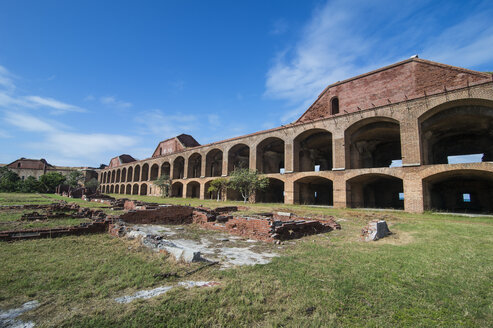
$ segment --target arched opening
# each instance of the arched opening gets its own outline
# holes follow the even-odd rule
[[[339,101],[338,97],[333,97],[331,101],[331,114],[334,115],[339,113]]]
[[[333,206],[333,182],[329,179],[321,177],[311,176],[310,177],[306,177],[296,180],[294,184],[294,199],[295,203],[310,205],[318,205]]]
[[[150,177],[150,181],[153,181],[157,179],[158,178],[159,170],[159,166],[157,164],[153,164],[151,167]]]
[[[201,175],[201,166],[202,156],[197,153],[193,153],[188,159],[188,167],[187,178],[199,178]]]
[[[114,187],[112,184],[110,187],[110,193],[113,194],[114,192]]]
[[[147,184],[143,183],[140,187],[140,195],[147,195]]]
[[[138,184],[134,184],[133,187],[132,191],[132,195],[138,195],[139,193],[139,186]]]
[[[121,178],[121,182],[126,182],[126,168],[124,168],[122,169]]]
[[[171,189],[171,197],[182,197],[183,195],[183,184],[180,182],[176,182],[172,184]]]
[[[169,176],[167,177],[171,178],[170,171],[170,163],[168,162],[164,162],[161,166],[161,176]]]
[[[379,208],[402,209],[404,208],[404,200],[403,183],[401,179],[391,176],[379,174],[365,174],[348,180],[346,184],[348,207],[357,208]]]
[[[176,158],[173,163],[173,179],[183,179],[184,175],[184,158],[181,156],[180,156]]]
[[[228,201],[243,201],[243,198],[239,192],[233,189],[229,188],[228,188],[226,193],[226,197]]]
[[[250,149],[247,145],[243,144],[239,144],[234,146],[229,150],[228,155],[228,174],[232,172],[237,168],[249,168],[249,163]]]
[[[194,181],[193,181],[187,184],[186,198],[199,198],[200,196],[200,185],[198,182]]]
[[[423,180],[423,184],[424,206],[425,210],[431,210],[462,213],[485,213],[489,214],[493,213],[493,172],[473,170],[459,170],[441,173],[428,177]]]
[[[114,169],[111,173],[111,183],[114,183],[115,181],[115,177],[116,175]]]
[[[106,177],[107,179],[107,174],[105,171],[102,175],[102,179],[101,183],[107,183]]]
[[[120,187],[120,194],[124,194],[125,192],[125,186],[123,183]]]
[[[120,182],[120,176],[121,172],[119,168],[116,172],[116,177],[115,182],[118,183]]]
[[[262,191],[258,191],[255,196],[255,201],[265,203],[284,203],[284,182],[278,179],[273,178],[269,178],[269,184],[266,189]]]
[[[126,189],[126,190],[125,194],[130,195],[132,194],[132,189],[131,184],[127,184]]]
[[[209,151],[206,156],[206,177],[218,177],[222,175],[222,171],[223,153],[221,150],[217,149],[212,149],[214,150]]]
[[[139,182],[140,180],[140,166],[138,165],[136,165],[134,169],[134,180],[132,181],[136,182]]]
[[[149,173],[149,166],[146,162],[142,167],[142,177],[141,181],[148,181]]]
[[[272,173],[279,173],[284,170],[284,140],[275,137],[271,137],[264,140],[257,145],[257,155],[256,159],[257,161],[256,166],[257,170],[261,173],[267,174]]]
[[[210,184],[212,180],[207,182],[206,182],[204,186],[204,191],[205,199],[217,200],[217,192],[209,192],[209,190]]]
[[[298,172],[331,170],[333,166],[332,159],[332,134],[326,130],[320,129],[312,129],[304,132],[297,136],[294,140],[294,171]]]
[[[365,119],[354,124],[346,130],[345,134],[346,156],[346,168],[354,169],[401,166],[402,164],[400,132],[400,127],[398,122],[389,118],[377,117],[375,118]]]
[[[119,194],[119,185],[116,185],[115,188],[114,193]]]
[[[127,182],[133,182],[133,167],[129,167],[128,169],[127,176]]]
[[[421,147],[422,151],[422,160],[424,165],[437,164],[449,164],[493,161],[493,107],[474,105],[463,105],[442,110],[427,118],[426,115],[420,119]]]

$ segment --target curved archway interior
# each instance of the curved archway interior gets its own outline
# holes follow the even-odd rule
[[[173,179],[183,179],[184,175],[184,158],[180,156],[181,157],[176,158],[174,162],[173,163]]]
[[[283,140],[278,138],[272,137],[265,140],[258,144],[257,148],[256,167],[259,172],[267,174],[272,173],[279,173],[284,170],[284,164],[285,144]]]
[[[255,202],[272,203],[284,203],[284,182],[280,180],[272,178],[269,178],[269,184],[266,189],[262,191],[258,191],[255,196]]]
[[[192,155],[191,155],[188,160],[188,169],[187,178],[199,178],[201,175],[201,167],[202,157],[200,154],[196,153]]]
[[[206,158],[206,177],[217,177],[222,175],[222,171],[223,153],[222,151],[218,149],[214,149],[207,153]]]
[[[294,171],[298,172],[331,170],[333,168],[332,157],[332,134],[326,130],[318,129],[313,129],[304,132],[294,139]]]
[[[247,145],[239,144],[231,148],[228,153],[228,174],[233,171],[237,168],[249,168],[250,149]]]
[[[294,191],[295,203],[303,204],[308,205],[320,205],[333,206],[333,182],[327,179],[319,177],[306,177],[295,181],[294,186]]]
[[[359,208],[381,208],[404,209],[404,203],[403,182],[401,179],[389,176],[374,174],[369,174],[358,177],[348,180],[346,188],[347,192],[348,207]]]

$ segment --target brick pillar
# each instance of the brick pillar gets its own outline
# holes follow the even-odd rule
[[[343,174],[336,174],[334,178],[333,185],[333,204],[334,208],[343,208],[348,207],[347,192],[346,181]]]
[[[417,119],[413,117],[406,117],[400,124],[401,149],[403,166],[417,166],[421,164],[421,154],[419,128]]]
[[[228,152],[226,151],[223,152],[222,169],[222,176],[224,177],[228,175]]]
[[[182,190],[182,198],[186,198],[187,196],[187,186],[184,182]]]
[[[188,173],[188,166],[189,162],[188,158],[184,158],[184,164],[183,168],[184,172],[183,173],[183,179],[187,179]]]
[[[206,195],[207,190],[205,188],[205,182],[200,182],[200,186],[199,199],[204,200]]]
[[[250,170],[254,170],[256,169],[257,159],[257,146],[253,147],[250,147],[249,164],[249,166]]]
[[[342,170],[346,168],[346,153],[345,146],[344,133],[342,130],[342,132],[334,134],[333,134],[332,138],[333,166],[333,170]]]
[[[295,199],[294,182],[290,180],[292,179],[287,179],[284,184],[284,203],[287,204],[293,204],[295,203]]]
[[[206,176],[206,168],[207,170],[206,163],[206,156],[204,155],[205,156],[201,156],[201,170],[200,177],[203,178]]]
[[[294,141],[290,140],[289,141],[285,143],[284,152],[285,150],[284,159],[285,157],[284,162],[285,173],[289,173],[293,172],[294,168],[294,151],[293,142]]]
[[[404,194],[404,207],[405,211],[413,213],[422,213],[424,210],[424,196],[423,183],[421,179],[418,174],[410,173],[405,176],[403,180]]]

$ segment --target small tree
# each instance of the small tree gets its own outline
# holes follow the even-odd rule
[[[219,201],[220,200],[222,195],[227,191],[229,184],[229,183],[228,179],[224,178],[219,178],[212,180],[208,189],[208,192],[212,193],[216,192],[217,194],[217,201]]]
[[[169,176],[167,175],[161,175],[159,178],[153,181],[153,184],[159,187],[160,188],[162,197],[168,197],[171,185],[171,180]]]
[[[41,176],[39,179],[43,191],[49,193],[54,193],[56,189],[56,187],[63,183],[66,179],[61,173],[57,172],[51,172]]]
[[[40,183],[35,177],[31,176],[28,176],[24,181],[20,182],[20,190],[21,192],[30,193],[41,192],[43,191],[42,187]]]
[[[245,203],[256,191],[263,190],[268,186],[269,182],[268,178],[260,176],[257,170],[252,170],[245,168],[236,168],[231,174],[231,179],[229,180],[229,184],[231,188],[237,191],[241,194],[243,198]]]
[[[77,188],[84,178],[84,176],[82,172],[78,170],[74,171],[71,171],[67,176],[66,181],[70,188]]]
[[[95,193],[99,186],[99,182],[96,178],[92,178],[87,182],[85,183],[85,187],[90,190]]]
[[[20,181],[18,174],[12,171],[6,167],[0,167],[0,191],[5,192],[12,192],[16,191],[19,187]]]

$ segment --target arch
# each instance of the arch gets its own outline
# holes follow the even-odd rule
[[[187,184],[186,197],[189,198],[200,198],[200,185],[199,183],[195,181],[192,181]]]
[[[475,162],[493,161],[493,135],[491,132],[493,129],[493,102],[484,101],[481,105],[474,101],[469,104],[465,101],[453,102],[443,104],[432,110],[431,113],[425,113],[418,119],[420,130],[421,152],[422,164],[426,165],[437,164],[449,164]]]
[[[478,170],[462,169],[464,170],[455,170],[438,173],[427,177],[423,180],[423,188],[424,210],[430,210],[463,213],[484,213],[489,214],[493,213],[493,172]]]
[[[182,197],[183,195],[183,184],[180,182],[176,182],[172,184],[171,189],[171,197]]]
[[[115,182],[118,183],[120,182],[120,177],[121,173],[120,169],[117,169],[116,174]]]
[[[158,164],[153,164],[150,169],[150,181],[153,181],[157,179],[159,174],[159,168]]]
[[[321,177],[315,176],[309,176],[298,179],[294,183],[294,199],[295,203],[313,205],[320,205],[333,206],[333,181],[329,179]]]
[[[125,186],[126,185],[122,184],[120,186],[120,192],[118,193],[122,194],[125,194]]]
[[[129,167],[128,169],[127,176],[127,182],[133,182],[133,167]]]
[[[379,208],[404,209],[404,198],[403,183],[402,179],[390,175],[380,174],[362,174],[347,180],[346,185],[348,207],[357,208]]]
[[[258,191],[255,196],[255,201],[265,203],[284,203],[284,182],[281,180],[273,178],[269,178],[269,184],[266,189],[262,191]]]
[[[199,153],[195,153],[188,157],[188,167],[187,178],[199,178],[201,175],[201,167],[202,157]]]
[[[115,185],[114,192],[115,194],[119,194],[119,185],[117,185],[119,184]]]
[[[110,193],[113,194],[114,192],[114,187],[112,184],[110,187]]]
[[[219,195],[219,199],[218,198],[218,193],[216,192],[209,192],[208,190],[210,186],[212,180],[210,180],[206,182],[204,186],[204,198],[206,199],[217,200],[224,200],[225,195]]]
[[[139,182],[140,180],[140,165],[136,165],[134,168],[134,176],[133,181],[135,182]]]
[[[184,159],[182,156],[178,156],[173,162],[173,179],[183,179],[184,175]]]
[[[132,195],[138,195],[139,193],[139,186],[137,183],[133,185],[132,190]]]
[[[149,165],[150,164],[146,163],[144,165],[143,163],[142,170],[142,177],[141,181],[148,181],[149,179]]]
[[[126,187],[125,194],[130,195],[132,194],[132,188],[131,184],[127,184]]]
[[[161,176],[167,176],[171,178],[170,165],[170,163],[168,162],[163,162],[161,166]]]
[[[285,145],[284,141],[280,138],[274,137],[270,137],[265,139],[258,144],[256,148],[256,169],[261,173],[267,174],[272,173],[279,173],[284,170],[285,156]]]
[[[126,182],[126,168],[124,168],[122,169],[121,178],[121,182]]]
[[[223,154],[222,150],[216,148],[209,151],[206,156],[206,177],[218,177],[222,175]]]
[[[147,195],[147,184],[143,183],[142,185],[141,183],[140,190],[140,195]]]
[[[115,182],[115,178],[116,174],[115,175],[115,170],[112,170],[111,173],[111,183],[114,183]]]
[[[102,175],[102,179],[101,183],[108,183],[106,182],[107,180],[106,181],[107,176],[107,172],[104,172]]]
[[[333,159],[332,144],[332,133],[324,129],[315,128],[307,130],[299,134],[294,140],[294,172],[318,171],[331,170],[333,166],[332,157]]]
[[[228,174],[232,172],[236,168],[249,168],[250,150],[249,146],[242,144],[238,144],[230,148],[228,152]]]
[[[364,119],[355,123],[345,130],[346,168],[355,169],[397,166],[401,166],[401,151],[400,128],[399,122],[394,119],[386,117],[374,117]]]
[[[336,96],[331,99],[331,114],[334,115],[339,113],[339,100],[337,96]]]

